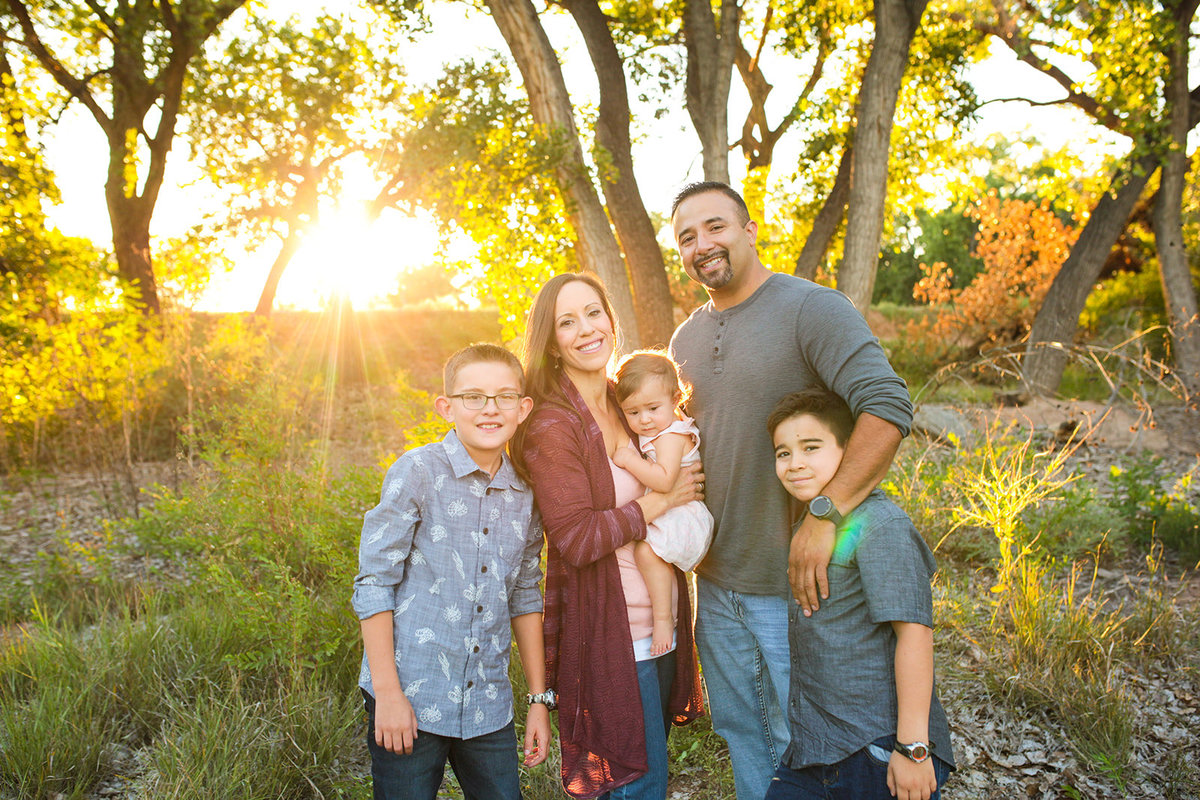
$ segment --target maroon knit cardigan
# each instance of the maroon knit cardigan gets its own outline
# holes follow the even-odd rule
[[[648,770],[641,704],[625,599],[614,550],[626,543],[646,538],[646,523],[638,502],[615,507],[615,491],[603,435],[572,382],[562,377],[559,388],[574,411],[544,401],[530,415],[523,453],[548,542],[544,621],[547,682],[558,694],[563,786],[569,795],[590,799],[638,778]],[[703,711],[694,644],[690,601],[684,574],[676,569],[679,591],[676,669],[668,706],[674,725],[688,724]],[[609,400],[615,405],[614,386],[609,385]]]

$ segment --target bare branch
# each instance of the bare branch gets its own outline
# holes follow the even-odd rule
[[[765,45],[765,41],[770,28],[774,10],[772,4],[768,3],[767,10],[764,19],[762,29],[754,56],[749,65],[749,70],[752,72],[757,70],[757,65],[759,61]]]
[[[1033,48],[1037,46],[1050,47],[1049,43],[1032,39],[1021,30],[1001,0],[993,0],[993,7],[996,11],[997,22],[992,24],[956,13],[950,16],[957,21],[968,21],[976,31],[993,37],[1004,43],[1019,60],[1051,78],[1066,91],[1067,96],[1061,100],[1046,102],[1024,101],[1034,105],[1049,105],[1070,104],[1079,108],[1105,127],[1123,135],[1127,135],[1121,118],[1090,95],[1076,90],[1077,83],[1063,70],[1037,54]]]

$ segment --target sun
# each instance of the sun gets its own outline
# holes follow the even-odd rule
[[[392,208],[371,219],[362,205],[340,206],[325,216],[319,226],[308,234],[282,276],[276,299],[276,307],[321,308],[334,296],[346,296],[357,310],[381,304],[387,296],[395,291],[402,272],[428,263],[435,258],[439,239],[432,221],[406,216]]]

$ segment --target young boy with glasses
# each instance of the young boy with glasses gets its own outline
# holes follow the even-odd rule
[[[354,583],[353,606],[361,622],[364,656],[360,682],[368,715],[368,737],[375,799],[435,800],[449,759],[466,798],[516,800],[520,797],[511,685],[508,676],[510,642],[515,639],[530,690],[524,750],[527,767],[543,762],[549,753],[550,719],[555,696],[545,688],[540,556],[542,533],[530,489],[518,476],[504,449],[532,407],[518,359],[502,347],[478,343],[453,354],[444,367],[444,394],[435,400],[436,411],[455,426],[441,441],[405,452],[389,469],[383,483],[380,503],[366,514],[361,535],[359,572]]]

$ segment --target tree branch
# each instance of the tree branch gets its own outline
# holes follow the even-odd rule
[[[976,31],[993,37],[1004,43],[1019,60],[1051,78],[1067,92],[1066,98],[1058,101],[1044,102],[1026,101],[1033,105],[1053,105],[1068,103],[1079,108],[1105,127],[1128,137],[1121,119],[1111,110],[1089,95],[1075,90],[1076,82],[1063,70],[1040,56],[1033,50],[1034,46],[1051,46],[1046,43],[1032,39],[1023,32],[1000,0],[992,0],[997,17],[997,24],[992,24],[957,13],[950,15],[953,20],[969,22]]]
[[[34,26],[24,2],[20,0],[8,0],[8,4],[22,31],[24,37],[19,43],[32,53],[57,83],[69,92],[70,96],[78,99],[91,113],[106,134],[111,136],[112,122],[88,90],[86,83],[75,77],[50,51],[41,40]]]
[[[106,9],[94,0],[85,0],[85,4],[96,15],[107,30],[109,41],[115,41],[117,33],[117,25],[114,19],[108,14]]]
[[[757,70],[757,66],[764,48],[767,35],[769,31],[774,9],[772,3],[768,4],[759,39],[754,56],[749,65],[749,70],[752,72]],[[738,42],[739,49],[741,49],[740,38]]]

